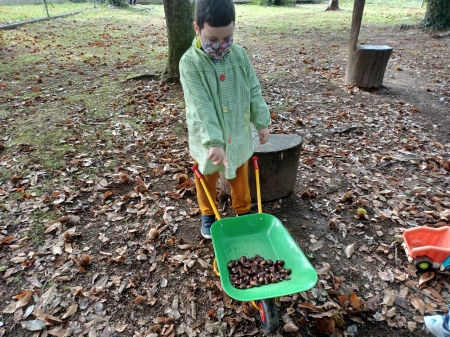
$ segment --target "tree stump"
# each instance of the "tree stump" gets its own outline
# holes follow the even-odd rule
[[[326,9],[324,10],[326,11],[333,10],[331,11],[336,11],[340,10],[339,5],[339,0],[330,0],[328,5]]]
[[[386,46],[364,45],[358,45],[351,56],[350,54],[346,71],[345,80],[345,85],[355,86],[363,88],[377,88],[381,87],[388,61],[392,52],[393,48]]]
[[[258,159],[259,172],[261,196],[261,201],[270,201],[290,196],[293,192],[295,187],[302,142],[301,136],[290,134],[271,134],[268,142],[264,145],[260,145],[256,130],[253,137],[255,150],[254,154]],[[249,180],[252,202],[257,202],[255,175],[253,164],[249,162]],[[230,195],[230,188],[228,183],[223,174],[221,172],[219,180],[219,190]]]

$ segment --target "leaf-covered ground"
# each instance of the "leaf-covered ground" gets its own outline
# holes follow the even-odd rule
[[[220,335],[235,336],[262,335],[252,307],[233,300],[222,291],[220,279],[211,271],[214,255],[211,242],[201,239],[199,228],[199,214],[193,187],[192,162],[187,150],[183,94],[178,84],[155,80],[150,76],[163,68],[167,43],[162,6],[143,11],[140,6],[129,10],[96,9],[77,16],[1,32],[0,125],[0,286],[1,309],[0,336],[197,336]],[[432,38],[429,33],[387,24],[422,16],[424,10],[368,4],[359,42],[394,46],[382,89],[366,91],[343,86],[351,13],[347,7],[340,13],[323,13],[323,4],[290,8],[238,7],[236,41],[246,47],[262,84],[263,94],[272,110],[272,133],[295,133],[304,139],[295,191],[291,197],[263,204],[263,210],[281,220],[317,270],[320,282],[309,291],[279,299],[280,336],[332,335],[337,336],[424,336],[423,315],[447,312],[450,301],[449,272],[416,273],[401,245],[401,232],[419,225],[443,227],[450,221],[449,156],[450,140],[448,115],[450,95],[449,40]],[[225,197],[221,206],[223,217],[234,216]],[[148,74],[139,80],[124,81],[137,74]]]

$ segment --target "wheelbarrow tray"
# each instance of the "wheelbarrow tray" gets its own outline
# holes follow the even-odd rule
[[[211,235],[219,273],[223,290],[232,298],[239,301],[247,301],[267,299],[284,296],[311,289],[317,282],[317,273],[301,249],[285,228],[279,219],[269,214],[259,213],[244,216],[221,219],[215,222],[211,228]],[[230,280],[230,274],[227,263],[231,260],[237,260],[242,256],[251,257],[258,254],[264,258],[274,260],[285,260],[284,268],[290,268],[292,271],[290,275],[291,279],[247,289],[239,289],[234,287]]]

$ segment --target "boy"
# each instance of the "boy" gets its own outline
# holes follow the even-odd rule
[[[269,138],[270,112],[262,96],[260,85],[247,54],[243,48],[233,44],[233,35],[235,23],[235,8],[232,0],[197,0],[194,27],[196,36],[191,47],[183,56],[180,62],[180,80],[183,87],[186,105],[186,117],[189,134],[189,146],[190,152],[203,176],[210,195],[216,200],[216,183],[221,170],[230,183],[232,203],[236,216],[249,214],[251,200],[248,179],[248,160],[254,152],[250,120],[258,131],[260,144],[266,143]],[[215,220],[214,212],[200,183],[196,177],[197,197],[201,213],[201,233],[204,238],[211,238],[210,229]],[[216,208],[219,204],[215,200]]]

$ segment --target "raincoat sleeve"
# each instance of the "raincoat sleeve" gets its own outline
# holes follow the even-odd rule
[[[183,88],[186,105],[186,117],[189,133],[197,138],[196,144],[201,144],[207,149],[216,146],[224,147],[224,139],[222,129],[216,111],[212,95],[205,79],[201,75],[194,62],[187,57],[183,57],[180,62],[180,80]]]
[[[250,88],[250,106],[251,120],[257,130],[259,130],[269,126],[270,124],[270,114],[269,109],[262,95],[259,81],[249,59],[247,53],[245,53],[245,61],[246,63],[248,80]]]

